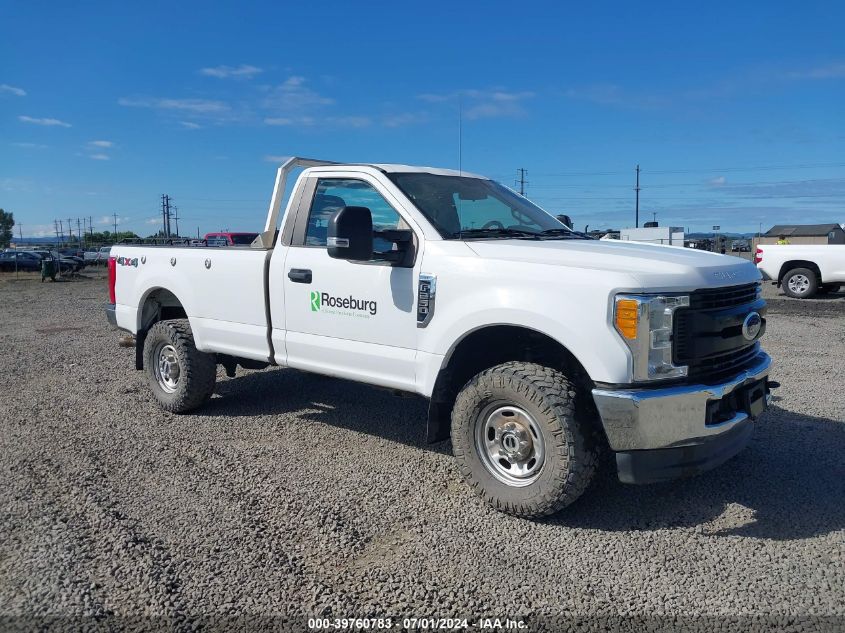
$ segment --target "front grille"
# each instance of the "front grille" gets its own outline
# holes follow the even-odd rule
[[[735,374],[750,362],[759,352],[759,343],[754,343],[749,346],[707,358],[688,362],[688,377],[692,379],[714,381],[728,378]]]
[[[688,376],[690,380],[710,382],[725,379],[735,374],[752,361],[759,351],[759,343],[745,339],[742,335],[742,322],[748,314],[754,311],[765,315],[765,304],[760,297],[760,283],[752,283],[733,287],[698,290],[690,293],[690,307],[676,310],[674,317],[673,336],[673,363],[688,366]]]
[[[761,285],[758,281],[754,283],[724,288],[718,288],[698,290],[690,295],[690,308],[694,310],[708,310],[732,307],[754,302],[760,294]]]

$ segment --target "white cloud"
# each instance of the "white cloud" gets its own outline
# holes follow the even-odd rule
[[[113,147],[114,143],[110,141],[104,140],[95,140],[89,142],[88,145],[92,147],[103,148],[109,148]]]
[[[130,217],[126,216],[119,216],[115,219],[112,215],[104,215],[99,220],[98,224],[103,225],[108,225],[110,231],[115,222],[119,225],[124,224],[129,222]]]
[[[427,122],[429,118],[428,114],[423,112],[418,113],[408,112],[386,116],[382,120],[382,124],[386,127],[392,128],[401,127],[407,125],[419,124]]]
[[[263,100],[263,106],[269,110],[276,112],[280,116],[288,115],[316,107],[330,105],[334,103],[333,99],[324,96],[306,86],[306,79],[300,76],[291,76],[283,83],[270,89],[268,93]]]
[[[162,223],[164,220],[160,217],[152,217],[145,220],[145,224],[150,225],[157,225]]]
[[[94,160],[105,161],[107,161],[111,159],[108,155],[100,153],[96,153],[98,154],[92,154],[88,157]]]
[[[17,191],[33,191],[33,183],[30,179],[10,178],[0,178],[0,191],[14,192]]]
[[[26,91],[18,87],[13,86],[6,84],[0,84],[0,93],[8,93],[12,94],[16,96],[26,96]]]
[[[535,95],[529,91],[512,92],[500,89],[479,90],[475,89],[465,89],[446,93],[425,93],[418,95],[418,99],[434,104],[459,101],[462,105],[463,117],[470,120],[486,118],[515,117],[524,115],[525,111],[522,103]]]
[[[835,62],[826,65],[788,73],[787,76],[792,79],[826,79],[845,78],[845,62]]]
[[[291,156],[273,155],[265,155],[263,158],[264,161],[274,163],[282,163],[288,160]]]
[[[338,116],[334,117],[328,117],[324,119],[324,123],[329,126],[335,127],[356,128],[361,128],[368,127],[371,123],[371,118],[364,116]]]
[[[17,118],[22,122],[45,126],[56,126],[68,128],[72,127],[71,124],[62,121],[54,118],[38,118],[22,115]]]
[[[630,92],[615,84],[605,83],[596,83],[569,89],[564,93],[567,98],[590,102],[600,105],[649,110],[657,109],[669,105],[669,100],[664,96],[653,94],[642,94]]]
[[[343,128],[361,128],[370,126],[372,121],[369,117],[363,116],[330,116],[318,118],[307,116],[299,116],[295,117],[269,117],[264,119],[264,124],[272,126],[298,126],[307,127],[318,125],[326,127]]]
[[[720,187],[726,185],[726,179],[724,176],[720,176],[708,180],[707,185],[711,187]]]
[[[262,72],[262,69],[251,65],[240,65],[235,67],[222,65],[222,66],[202,68],[199,72],[204,75],[224,79],[228,78],[243,79],[248,79]]]
[[[179,121],[180,125],[187,129],[200,129],[202,126],[196,123],[189,121]]]
[[[135,107],[188,112],[194,114],[220,114],[230,111],[230,106],[222,101],[214,100],[187,98],[189,99],[159,98],[144,97],[142,98],[120,98],[117,104],[128,107]]]
[[[284,126],[293,125],[296,121],[289,117],[271,117],[263,119],[266,125],[277,126]]]
[[[14,142],[10,145],[22,148],[31,149],[43,149],[48,147],[47,145],[34,143],[30,142]]]

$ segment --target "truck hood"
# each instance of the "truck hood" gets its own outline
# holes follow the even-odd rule
[[[730,286],[757,281],[762,277],[754,264],[738,257],[716,254],[688,248],[606,240],[509,240],[470,241],[464,242],[472,251],[483,258],[558,266],[575,269],[588,269],[627,274],[636,279],[642,289],[652,291],[689,290],[705,287]]]

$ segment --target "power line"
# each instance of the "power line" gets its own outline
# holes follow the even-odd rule
[[[745,172],[802,169],[834,168],[845,167],[845,163],[798,163],[800,164],[768,165],[745,167],[725,167],[682,169],[648,170],[648,174],[679,174],[725,172]],[[542,177],[598,176],[623,175],[630,172],[624,171],[576,171],[574,172],[542,173],[535,174],[535,176]]]

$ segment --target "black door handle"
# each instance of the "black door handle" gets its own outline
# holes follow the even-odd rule
[[[312,271],[309,269],[295,269],[291,268],[288,273],[288,276],[291,281],[297,283],[303,283],[310,284],[312,281]]]

